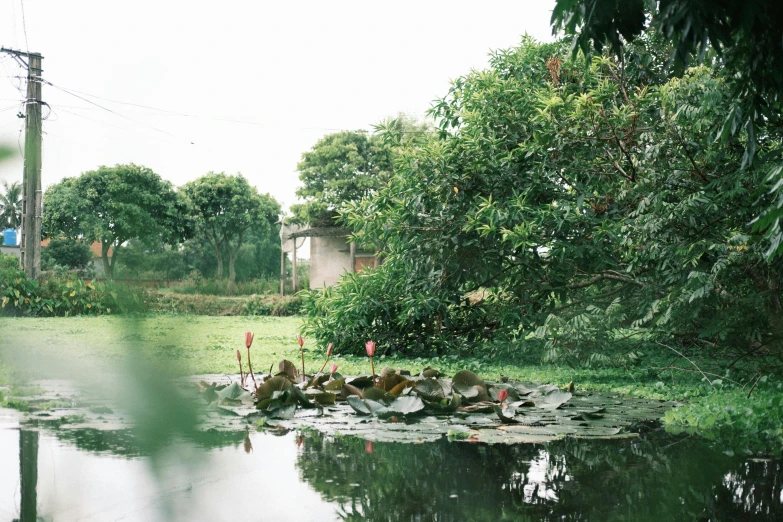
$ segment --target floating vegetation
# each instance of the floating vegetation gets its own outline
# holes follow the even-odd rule
[[[235,383],[222,387],[202,378],[197,384],[203,400],[258,425],[283,429],[311,428],[328,435],[352,435],[371,441],[420,443],[445,438],[461,441],[512,444],[546,442],[565,437],[606,439],[634,437],[645,423],[657,422],[674,403],[622,397],[618,395],[575,391],[572,384],[565,389],[550,384],[536,385],[530,383],[489,381],[468,370],[459,371],[451,379],[441,377],[440,372],[429,368],[414,377],[408,371],[385,368],[377,375],[342,376],[338,373],[307,375],[292,371],[293,362],[281,361],[277,375],[265,375],[255,394],[254,409],[249,409],[253,396]],[[209,393],[217,393],[217,401],[211,399]]]

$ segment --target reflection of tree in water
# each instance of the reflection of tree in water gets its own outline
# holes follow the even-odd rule
[[[369,454],[363,440],[351,438],[330,439],[315,433],[306,436],[297,464],[302,477],[328,500],[338,502],[343,520],[405,521],[410,520],[497,520],[584,521],[770,520],[783,520],[779,462],[758,466],[714,452],[697,439],[674,439],[662,433],[651,433],[644,438],[607,441],[567,439],[546,445],[487,446],[443,441],[427,444],[376,443]]]
[[[142,457],[151,455],[158,448],[144,444],[131,430],[118,430],[106,431],[90,428],[83,429],[63,429],[53,430],[53,434],[61,441],[72,444],[79,449],[99,454],[103,453],[128,457]],[[228,431],[209,430],[193,432],[180,439],[203,449],[219,448],[232,445],[237,447],[241,445],[246,435],[246,431]]]

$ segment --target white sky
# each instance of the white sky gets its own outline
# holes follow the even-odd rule
[[[40,52],[43,56],[43,77],[57,86],[91,95],[84,97],[122,115],[113,114],[45,84],[42,97],[54,111],[44,123],[43,186],[103,165],[131,162],[147,166],[178,186],[211,170],[242,173],[262,192],[269,192],[286,207],[296,201],[297,161],[321,136],[336,130],[365,128],[401,111],[422,117],[432,101],[448,93],[449,80],[486,65],[489,51],[514,46],[525,32],[540,40],[551,40],[549,21],[554,0],[414,1],[262,1],[136,0],[129,2],[98,0],[0,0],[0,45]],[[16,117],[24,82],[12,77],[22,70],[10,59],[0,56],[0,142],[18,147],[23,120]],[[21,180],[21,158],[0,165],[0,180]],[[107,100],[144,105],[193,116],[174,115]],[[227,122],[220,119],[242,120],[254,123]]]

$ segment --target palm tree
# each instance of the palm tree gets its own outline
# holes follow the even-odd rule
[[[22,214],[22,185],[18,182],[14,182],[10,184],[6,181],[3,181],[4,193],[0,193],[0,226],[15,229],[20,227]]]

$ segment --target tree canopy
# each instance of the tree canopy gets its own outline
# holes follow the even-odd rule
[[[748,225],[760,206],[771,204],[766,172],[781,148],[780,131],[767,127],[759,142],[758,161],[741,168],[749,133],[742,130],[716,141],[735,98],[720,68],[696,67],[675,78],[662,72],[661,49],[625,48],[623,56],[593,55],[589,61],[569,55],[567,43],[539,44],[526,38],[520,47],[496,52],[487,71],[475,71],[454,81],[448,95],[434,104],[432,114],[440,123],[438,134],[401,150],[391,182],[374,197],[348,207],[342,219],[354,228],[356,240],[383,245],[384,263],[376,270],[346,275],[340,285],[308,296],[306,331],[347,350],[372,337],[381,349],[409,352],[439,351],[481,338],[505,338],[539,348],[543,358],[604,362],[634,355],[630,348],[618,355],[615,342],[629,337],[690,345],[701,344],[744,352],[775,345],[783,334],[783,309],[780,304],[781,261],[765,262],[762,234]],[[649,57],[638,68],[628,67],[641,54]]]
[[[713,130],[717,138],[725,139],[728,135],[747,134],[741,166],[749,165],[757,154],[757,146],[771,133],[776,135],[783,124],[783,39],[783,3],[776,0],[759,0],[748,2],[725,0],[696,1],[684,0],[668,0],[659,2],[600,0],[558,0],[552,16],[553,31],[563,30],[574,37],[573,50],[581,49],[586,55],[591,47],[600,52],[607,44],[617,56],[623,57],[623,46],[653,33],[658,33],[671,42],[668,64],[679,74],[690,64],[706,62],[721,70],[732,99],[730,109],[722,114],[722,126]],[[773,258],[783,250],[783,161],[776,151],[774,158],[763,158],[776,197],[758,209],[754,225],[756,230],[764,231],[770,243],[765,255]]]
[[[0,194],[0,228],[7,228],[16,229],[21,226],[22,210],[22,185],[18,182],[9,183],[5,180],[3,183],[3,190]]]
[[[310,151],[303,153],[301,162],[297,166],[302,185],[296,192],[297,196],[304,199],[304,203],[291,206],[295,221],[303,224],[308,223],[314,226],[322,226],[334,225],[339,210],[346,202],[359,200],[377,190],[387,182],[392,172],[392,149],[378,136],[362,131],[342,131],[325,136],[319,140]]]
[[[212,172],[184,185],[181,189],[196,237],[203,238],[213,249],[217,262],[217,279],[221,281],[223,273],[223,250],[227,251],[229,258],[229,274],[227,291],[231,292],[236,276],[235,265],[237,256],[251,231],[257,235],[268,237],[271,230],[275,229],[281,210],[279,203],[268,194],[259,194],[256,188],[250,185],[241,174],[233,175]]]
[[[48,188],[44,195],[43,236],[48,237],[80,238],[88,242],[99,241],[102,246],[102,259],[106,277],[112,278],[116,260],[120,254],[122,245],[133,238],[147,241],[162,237],[170,241],[178,239],[183,229],[179,218],[177,198],[172,185],[150,169],[133,164],[110,167],[103,166],[73,178],[66,178]]]

